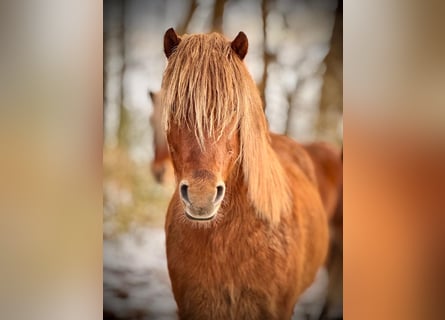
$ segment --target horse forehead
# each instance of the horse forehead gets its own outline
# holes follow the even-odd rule
[[[227,57],[227,51],[230,46],[230,42],[224,38],[218,35],[207,34],[203,35],[193,35],[187,38],[183,39],[178,46],[177,51],[178,55],[185,57],[189,61],[201,61],[204,55],[209,55],[217,59],[223,59]]]
[[[222,35],[218,33],[213,32],[213,33],[191,34],[186,34],[182,36],[183,43],[187,43],[191,42],[194,44],[203,43],[210,44],[216,46],[228,43],[230,41],[227,39]]]

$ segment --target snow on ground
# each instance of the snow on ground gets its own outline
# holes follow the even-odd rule
[[[172,293],[167,269],[165,249],[165,238],[164,231],[159,228],[146,228],[130,233],[123,234],[114,239],[104,241],[103,255],[104,271],[104,320],[106,314],[109,319],[176,319],[176,307]]]
[[[103,250],[104,276],[104,319],[177,319],[175,302],[172,293],[167,268],[165,249],[165,237],[164,230],[160,228],[141,228],[129,233],[122,234],[115,238],[105,240]],[[315,282],[303,295],[295,308],[293,319],[317,319],[323,307],[325,290],[327,286],[327,271],[323,268],[318,274]]]

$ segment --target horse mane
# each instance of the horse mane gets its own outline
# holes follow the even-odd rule
[[[164,108],[163,118],[165,129],[168,131],[172,122],[193,129],[201,149],[205,150],[205,137],[211,137],[219,141],[228,128],[232,134],[239,128],[240,144],[240,154],[237,160],[240,162],[249,197],[259,217],[275,223],[279,222],[282,214],[287,214],[292,209],[292,198],[288,179],[283,167],[271,145],[271,140],[258,89],[243,62],[232,49],[229,41],[220,34],[213,33],[209,34],[183,35],[181,41],[169,58],[162,82],[162,104]]]

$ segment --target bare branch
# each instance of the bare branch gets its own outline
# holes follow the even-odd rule
[[[323,83],[319,107],[319,114],[317,122],[317,128],[318,134],[327,135],[334,134],[336,130],[336,123],[334,123],[329,115],[335,113],[341,113],[343,106],[343,47],[343,1],[340,0],[337,8],[335,20],[330,43],[330,49],[324,61],[326,69],[323,79]]]
[[[198,6],[197,0],[191,0],[190,3],[187,14],[182,24],[176,29],[177,33],[181,35],[187,32],[189,25],[196,10]]]
[[[258,86],[263,103],[263,109],[267,108],[266,107],[266,99],[265,92],[267,83],[268,71],[268,67],[271,62],[276,61],[276,55],[269,52],[267,48],[267,16],[269,12],[268,2],[271,2],[267,0],[261,0],[261,7],[263,27],[263,73],[262,78]]]
[[[225,4],[225,0],[215,0],[213,11],[212,22],[212,30],[216,32],[222,33],[223,31],[222,25],[223,25],[224,8]]]

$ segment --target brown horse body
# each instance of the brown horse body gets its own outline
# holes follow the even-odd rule
[[[178,186],[169,205],[165,224],[168,267],[174,296],[178,306],[178,314],[181,319],[290,319],[298,296],[313,282],[316,272],[325,260],[328,244],[327,218],[317,188],[313,164],[303,147],[286,137],[269,133],[258,92],[242,61],[247,51],[247,39],[242,32],[231,43],[218,34],[184,36],[180,39],[171,28],[164,36],[164,50],[169,61],[164,75],[162,95],[168,144]]]
[[[230,196],[230,204],[219,213],[225,217],[212,227],[194,228],[189,224],[179,221],[183,220],[177,215],[183,215],[178,191],[175,192],[168,211],[166,223],[168,266],[180,319],[290,319],[298,296],[313,282],[316,272],[323,262],[326,251],[327,230],[323,230],[325,222],[314,184],[304,171],[286,158],[299,156],[301,162],[306,162],[310,174],[314,177],[309,158],[301,159],[301,154],[305,154],[305,150],[285,136],[274,135],[275,139],[281,142],[275,151],[283,156],[282,164],[289,177],[299,189],[294,191],[294,198],[299,200],[294,206],[290,214],[281,218],[280,224],[275,226],[257,217],[246,196],[247,192],[245,185],[238,182],[243,176],[231,177],[232,183],[225,185]]]

